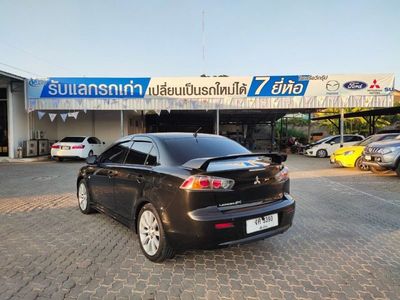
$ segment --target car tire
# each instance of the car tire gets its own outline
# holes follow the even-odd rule
[[[61,157],[57,157],[57,160],[58,162],[62,162],[64,159]]]
[[[374,173],[375,174],[385,174],[391,171],[385,168],[380,167],[370,166],[370,171]]]
[[[399,162],[395,170],[395,171],[398,177],[399,176],[400,178],[400,162]]]
[[[326,150],[325,149],[321,149],[316,152],[316,156],[319,158],[323,158],[327,157],[328,154]]]
[[[87,157],[93,156],[93,150],[90,150]]]
[[[77,194],[78,200],[78,204],[80,211],[84,214],[89,214],[93,212],[94,211],[92,207],[91,208],[90,194],[87,185],[86,181],[83,179],[79,181]]]
[[[174,256],[175,252],[166,239],[166,235],[160,218],[156,209],[151,203],[148,203],[142,207],[139,213],[137,221],[137,230],[139,243],[142,251],[146,257],[150,260],[154,262],[162,262]]]
[[[366,171],[370,170],[369,166],[364,164],[364,162],[362,158],[363,157],[359,157],[356,161],[355,163],[355,167],[356,167],[361,171]]]

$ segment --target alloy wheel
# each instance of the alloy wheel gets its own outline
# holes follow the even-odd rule
[[[139,231],[140,239],[142,246],[144,250],[148,255],[152,256],[156,254],[159,248],[160,244],[160,230],[158,222],[156,216],[149,210],[145,210],[141,215],[139,223]]]
[[[81,183],[79,186],[78,195],[79,205],[82,211],[85,211],[87,207],[88,202],[88,198],[87,191],[86,187],[84,183]]]

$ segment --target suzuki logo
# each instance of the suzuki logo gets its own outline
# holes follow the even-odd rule
[[[254,185],[258,184],[262,184],[261,183],[258,176],[256,176],[254,183]]]
[[[377,80],[375,78],[373,81],[373,84],[370,85],[370,89],[377,88],[379,89],[380,87],[381,86],[377,84]]]

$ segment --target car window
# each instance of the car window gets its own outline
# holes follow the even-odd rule
[[[96,144],[101,144],[101,142],[98,138],[94,137],[93,138],[96,142]]]
[[[388,135],[384,136],[381,140],[387,140],[394,139],[399,135],[396,134],[394,135]]]
[[[344,142],[350,142],[359,141],[358,137],[356,136],[344,136]]]
[[[157,163],[157,158],[158,156],[156,147],[153,144],[153,147],[152,147],[145,163],[147,165],[156,165]]]
[[[333,142],[335,144],[340,143],[340,136],[336,137],[326,142],[328,143],[329,143],[329,144]]]
[[[172,160],[178,164],[182,164],[194,158],[214,157],[238,154],[252,153],[251,152],[236,142],[227,138],[217,138],[207,137],[197,138],[191,137],[193,138],[182,138],[166,139],[165,141],[166,149]]]
[[[113,146],[104,152],[99,158],[99,162],[102,163],[123,163],[130,147],[133,143],[131,141],[127,141]]]
[[[146,161],[148,155],[153,147],[153,145],[151,142],[137,141],[135,141],[129,150],[125,163],[128,164],[135,164],[144,165]]]
[[[90,137],[89,139],[88,137],[88,143],[91,144],[97,144],[97,142],[95,138],[94,137]]]
[[[84,141],[85,137],[66,137],[64,138],[59,142],[77,143],[80,143]]]

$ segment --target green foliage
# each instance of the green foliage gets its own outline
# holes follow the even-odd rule
[[[303,132],[292,128],[288,128],[287,136],[289,137],[293,137],[297,138],[300,143],[305,144],[306,144],[308,140],[307,135]]]

